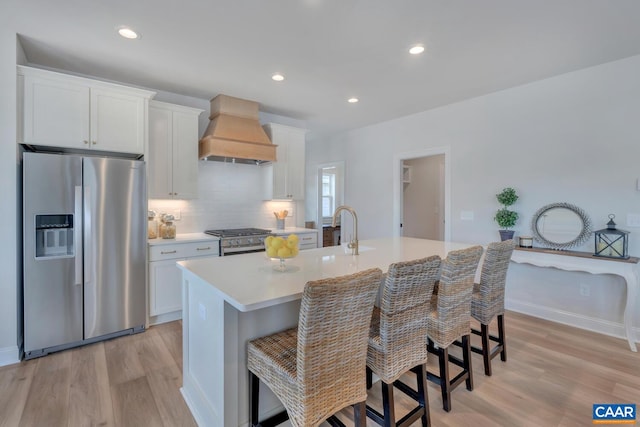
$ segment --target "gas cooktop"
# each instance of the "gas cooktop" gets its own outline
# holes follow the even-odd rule
[[[230,229],[208,230],[204,231],[204,233],[218,237],[223,238],[230,237],[253,236],[257,236],[268,235],[271,231],[266,229],[252,228],[242,228],[238,229]]]

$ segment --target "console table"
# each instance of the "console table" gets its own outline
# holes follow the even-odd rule
[[[511,259],[514,263],[529,264],[541,267],[554,267],[562,270],[587,272],[593,274],[611,274],[620,276],[625,280],[627,289],[624,313],[624,329],[631,351],[636,352],[636,338],[633,328],[633,318],[640,281],[638,271],[638,266],[640,262],[640,258],[634,257],[627,259],[616,259],[596,257],[590,253],[573,251],[532,248],[524,248],[516,247]]]

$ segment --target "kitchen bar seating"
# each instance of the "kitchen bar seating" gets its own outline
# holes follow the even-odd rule
[[[483,356],[485,376],[492,376],[491,360],[499,354],[503,362],[507,359],[504,325],[504,296],[507,272],[515,245],[514,239],[489,244],[486,251],[481,273],[480,283],[475,283],[472,296],[471,313],[472,317],[481,323],[481,331],[472,328],[472,333],[481,336],[482,348],[472,346],[470,350]],[[489,324],[497,315],[498,336],[490,335]],[[498,344],[491,349],[490,341],[494,341]]]
[[[248,357],[247,364],[250,375],[250,425],[273,426],[290,419],[292,426],[309,427],[317,426],[343,408],[354,404],[355,425],[366,426],[366,368],[367,340],[374,301],[379,289],[382,273],[380,269],[375,268],[347,276],[307,282],[304,288],[297,327],[250,341],[247,350]],[[259,381],[266,384],[283,403],[286,411],[262,421],[258,421]],[[342,425],[337,418],[333,417],[330,421],[333,425]]]
[[[451,251],[442,263],[442,270],[438,286],[437,294],[433,294],[428,321],[428,351],[438,355],[439,360],[439,376],[428,372],[428,379],[440,385],[443,403],[443,409],[448,412],[451,410],[451,391],[464,381],[468,390],[473,389],[470,341],[470,333],[471,299],[475,274],[484,249],[480,246],[474,246],[466,249]],[[450,345],[462,337],[462,346],[463,360],[450,356],[448,349]],[[461,372],[450,380],[449,367],[449,361],[463,368]]]
[[[379,424],[385,426],[408,426],[420,418],[424,427],[430,425],[430,418],[426,379],[426,366],[428,354],[426,344],[428,310],[435,283],[439,278],[441,261],[439,255],[417,260],[391,264],[381,289],[380,308],[376,307],[372,317],[367,358],[367,378],[371,378],[371,372],[375,373],[381,381],[383,404],[383,415],[367,405],[367,415]],[[393,394],[394,385],[420,403],[396,424]],[[418,392],[398,380],[408,370],[412,370],[416,375]]]

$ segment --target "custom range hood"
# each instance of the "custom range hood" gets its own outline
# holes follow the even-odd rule
[[[259,107],[257,102],[237,98],[224,95],[219,95],[211,100],[210,123],[199,142],[199,159],[254,164],[276,161],[276,145],[272,144],[259,122]]]

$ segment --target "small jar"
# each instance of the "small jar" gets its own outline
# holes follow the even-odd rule
[[[162,215],[162,222],[159,227],[159,234],[161,238],[166,239],[174,239],[176,236],[176,227],[173,222],[175,218],[173,215]]]
[[[533,248],[533,238],[530,236],[520,236],[519,239],[519,246],[523,248]]]
[[[148,239],[154,239],[158,237],[158,223],[156,219],[156,214],[154,211],[150,210],[148,212]]]

